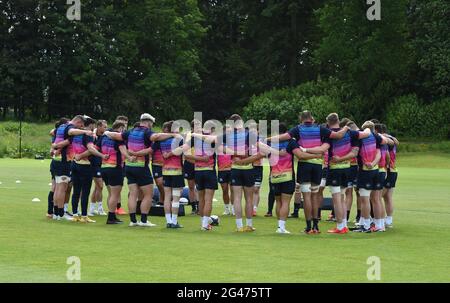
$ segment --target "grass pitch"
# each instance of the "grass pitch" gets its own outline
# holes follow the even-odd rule
[[[300,219],[288,219],[287,228],[294,234],[288,235],[275,234],[277,218],[263,218],[267,205],[267,166],[265,172],[260,209],[254,221],[257,232],[239,234],[235,233],[234,218],[221,216],[221,224],[211,232],[199,231],[200,218],[188,215],[179,219],[186,228],[179,230],[166,230],[164,217],[150,217],[152,222],[159,225],[154,228],[130,228],[125,224],[117,226],[106,226],[104,217],[95,217],[98,223],[87,225],[69,222],[55,222],[45,218],[49,181],[49,161],[0,159],[0,282],[67,282],[66,272],[71,265],[65,264],[69,256],[78,256],[81,261],[81,282],[367,282],[368,256],[378,256],[381,261],[381,282],[450,282],[450,157],[446,154],[425,155],[421,154],[401,154],[399,161],[399,177],[394,197],[396,206],[394,221],[395,228],[383,234],[362,234],[330,235],[323,232],[334,224],[321,222],[322,234],[315,236],[304,235],[300,232],[304,227],[303,213]],[[214,203],[213,214],[221,215],[223,211],[220,189],[216,194],[218,202]],[[42,202],[32,202],[32,198],[39,198]],[[351,219],[356,215],[353,208]],[[130,222],[126,215],[125,222]]]

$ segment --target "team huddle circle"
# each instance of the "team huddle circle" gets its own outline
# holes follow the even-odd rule
[[[290,234],[286,225],[287,217],[298,217],[302,207],[306,224],[302,232],[309,235],[320,234],[321,210],[324,204],[324,189],[328,187],[331,193],[332,212],[327,220],[335,222],[337,226],[325,232],[333,234],[384,232],[393,226],[393,192],[397,181],[396,154],[399,141],[388,133],[386,126],[374,119],[365,122],[360,126],[346,118],[340,119],[337,113],[330,113],[322,125],[316,122],[311,111],[302,111],[299,116],[299,124],[289,129],[283,122],[272,128],[269,136],[262,123],[247,123],[237,114],[233,114],[224,125],[213,119],[203,123],[195,118],[192,122],[166,121],[159,132],[152,130],[156,119],[146,112],[131,128],[127,117],[119,115],[111,126],[104,120],[95,120],[85,115],[77,115],[73,119],[61,118],[50,132],[52,138],[50,171],[52,178],[52,187],[49,193],[47,218],[57,221],[64,220],[83,223],[95,223],[94,216],[105,216],[108,225],[124,224],[118,215],[129,215],[128,227],[155,227],[148,215],[165,215],[167,229],[183,229],[179,216],[184,214],[185,206],[191,205],[193,214],[200,216],[200,230],[211,231],[220,224],[220,217],[211,213],[215,191],[221,186],[225,215],[235,216],[236,232],[255,232],[252,218],[256,215],[260,197],[260,189],[263,182],[268,182],[269,188],[267,217],[277,216],[276,234]],[[356,197],[357,214],[353,226],[348,226],[354,197]],[[121,196],[124,185],[128,188],[128,201],[122,201]],[[102,203],[104,185],[108,192],[105,210]],[[265,165],[270,168],[268,180],[262,180]],[[294,197],[294,210],[290,215],[290,204]],[[128,213],[122,206],[125,202],[128,206]]]

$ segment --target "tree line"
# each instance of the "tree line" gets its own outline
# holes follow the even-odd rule
[[[409,96],[418,102],[418,108],[440,102],[445,106],[449,106],[450,77],[450,2],[446,0],[411,0],[381,1],[381,20],[369,21],[366,15],[369,5],[363,0],[344,1],[340,0],[261,0],[249,1],[227,0],[81,0],[81,21],[69,21],[66,16],[68,6],[64,0],[2,1],[0,5],[0,39],[1,43],[0,72],[0,105],[2,118],[17,117],[23,108],[26,119],[49,120],[78,113],[90,113],[94,116],[109,118],[120,113],[135,116],[144,111],[150,111],[163,120],[173,118],[192,118],[192,111],[202,111],[205,117],[222,119],[234,112],[254,113],[255,103],[264,97],[291,89],[301,94],[307,86],[312,90],[339,91],[339,98],[328,95],[330,102],[337,102],[340,109],[353,113],[360,119],[376,117],[384,120],[399,98]],[[323,98],[318,102],[308,101],[313,104],[330,103]]]

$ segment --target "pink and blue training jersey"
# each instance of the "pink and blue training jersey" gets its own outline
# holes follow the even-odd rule
[[[270,168],[271,166],[270,175],[270,183],[279,183],[288,182],[294,180],[294,169],[293,164],[294,160],[293,151],[299,148],[298,144],[295,140],[291,139],[286,141],[280,142],[276,144],[272,142],[271,147],[280,151],[284,151],[287,152],[283,155],[270,155],[269,158]]]
[[[139,126],[123,133],[122,134],[122,138],[126,143],[128,150],[133,152],[137,152],[150,147],[152,143],[150,139],[153,133],[149,128],[143,126]],[[142,167],[147,167],[149,164],[149,155],[143,156],[138,156],[136,162],[127,162],[125,166]]]
[[[121,152],[119,147],[126,144],[122,141],[117,141],[110,138],[105,135],[98,137],[97,145],[101,153],[109,155],[109,159],[102,159],[102,168],[115,168],[119,167],[120,168],[124,165],[125,161],[125,156]]]
[[[82,134],[84,135],[77,135],[73,137],[72,142],[72,150],[74,155],[81,154],[88,150],[87,146],[89,145],[87,144],[93,143],[93,137],[89,136]],[[90,156],[88,156],[76,161],[75,159],[76,164],[89,165],[91,164],[90,160]]]
[[[343,157],[347,155],[351,152],[354,147],[358,147],[359,143],[359,132],[350,130],[340,139],[329,139],[330,147],[327,154],[328,154],[329,161],[328,161],[330,169],[337,169],[350,168],[350,160],[343,161],[338,163],[334,163],[330,161],[334,156]],[[341,129],[332,129],[332,131],[338,131]]]
[[[182,163],[183,155],[173,155],[170,157],[164,159],[163,168],[163,175],[170,176],[178,175],[182,175],[183,171],[183,161]],[[160,146],[162,154],[171,152],[178,147],[183,145],[183,140],[179,141],[178,139],[174,138],[169,138],[165,140],[160,142]]]
[[[290,137],[297,140],[298,145],[304,148],[310,148],[319,147],[329,138],[331,134],[331,130],[314,123],[303,123],[291,129],[289,132]],[[323,159],[309,159],[307,160],[300,160],[300,162],[305,162],[323,165]]]
[[[360,140],[360,144],[359,159],[363,170],[374,170],[378,169],[378,165],[370,169],[365,165],[372,162],[375,160],[377,152],[380,148],[381,142],[382,142],[382,138],[378,135],[371,133],[368,138],[364,138]]]
[[[68,123],[67,124],[63,124],[58,127],[55,131],[55,138],[54,143],[57,144],[67,139],[71,139],[68,133],[70,129],[75,128],[74,124]],[[54,160],[64,162],[71,161],[73,158],[72,144],[71,143],[60,150],[62,152],[57,155],[55,155]]]

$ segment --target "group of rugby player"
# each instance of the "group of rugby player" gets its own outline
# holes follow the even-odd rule
[[[392,227],[393,202],[392,196],[397,177],[395,164],[398,139],[386,133],[386,127],[376,121],[366,121],[360,129],[349,118],[340,120],[336,113],[329,114],[324,125],[317,125],[310,111],[300,113],[300,124],[290,130],[281,122],[278,134],[268,138],[260,138],[256,123],[247,126],[238,114],[231,115],[226,126],[217,125],[217,121],[208,120],[203,124],[197,120],[192,121],[188,131],[175,121],[164,122],[161,133],[152,132],[155,117],[146,113],[141,115],[140,120],[128,131],[128,119],[124,116],[119,116],[109,129],[105,120],[95,120],[87,116],[77,115],[71,120],[62,118],[51,132],[52,138],[51,155],[52,188],[49,194],[47,216],[55,220],[65,220],[88,223],[96,223],[91,217],[95,215],[105,215],[102,204],[103,182],[108,189],[108,209],[106,224],[118,224],[123,222],[116,215],[126,214],[121,205],[121,194],[125,176],[128,184],[128,209],[131,227],[137,226],[150,227],[155,226],[148,219],[153,197],[153,182],[157,185],[161,203],[163,202],[167,228],[183,228],[178,221],[181,194],[187,180],[189,191],[189,201],[195,214],[201,217],[201,230],[212,231],[210,216],[215,192],[221,184],[225,209],[224,215],[235,215],[237,232],[254,232],[252,217],[256,215],[259,202],[263,171],[263,159],[267,157],[270,167],[269,181],[270,187],[268,216],[272,216],[273,205],[276,200],[277,233],[288,234],[286,226],[292,196],[301,194],[306,223],[305,234],[319,234],[320,209],[323,202],[323,190],[327,185],[332,193],[333,215],[337,225],[329,233],[345,234],[350,230],[347,225],[353,200],[353,189],[357,197],[357,222],[352,230],[356,232],[384,232],[386,227]],[[67,211],[71,190],[72,215]],[[295,203],[293,217],[298,216],[299,203]],[[294,158],[298,159],[296,182],[294,167]],[[89,197],[94,179],[94,185],[89,212]],[[241,203],[243,196],[245,201],[245,213]],[[77,209],[81,199],[81,213]],[[243,212],[246,218],[245,226],[243,222]],[[135,217],[140,213],[140,221]],[[296,197],[295,202],[301,201]]]

